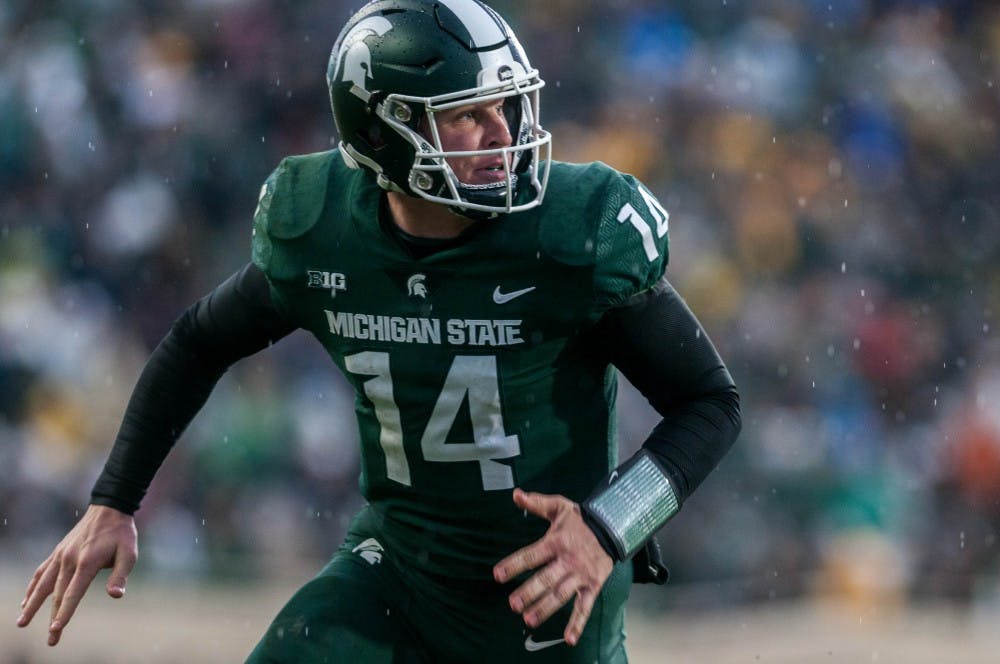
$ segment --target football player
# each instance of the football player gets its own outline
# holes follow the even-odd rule
[[[539,123],[541,79],[503,18],[477,0],[375,0],[358,11],[343,28],[330,57],[327,78],[340,144],[335,150],[284,159],[262,187],[253,225],[252,262],[183,313],[151,355],[131,398],[120,432],[83,518],[39,568],[29,583],[19,624],[26,625],[50,594],[54,602],[48,642],[55,644],[99,568],[112,567],[106,592],[120,597],[137,555],[133,515],[166,454],[229,366],[301,327],[313,334],[354,388],[362,444],[360,488],[367,501],[329,564],[288,601],[250,656],[250,662],[625,662],[624,609],[632,582],[666,580],[654,537],[729,449],[740,429],[739,399],[733,380],[699,322],[664,277],[668,256],[668,213],[642,183],[601,163],[574,165],[551,160],[551,137]],[[619,465],[615,429],[616,369],[622,372],[663,416],[638,453]]]

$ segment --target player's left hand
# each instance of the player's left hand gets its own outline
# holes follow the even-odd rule
[[[575,599],[571,615],[564,632],[565,643],[575,646],[582,633],[598,595],[613,568],[613,561],[600,544],[590,528],[584,523],[579,505],[562,496],[526,492],[515,488],[512,498],[517,506],[550,522],[550,527],[542,538],[506,557],[494,566],[494,577],[501,584],[528,570],[538,570],[508,597],[512,610],[522,615],[526,626],[533,628],[545,621],[568,602]]]

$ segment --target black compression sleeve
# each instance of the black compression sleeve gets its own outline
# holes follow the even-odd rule
[[[598,343],[610,353],[609,359],[646,398],[663,418],[643,444],[670,476],[680,505],[716,466],[734,442],[741,428],[739,395],[732,377],[700,323],[665,277],[652,289],[634,298],[624,306],[608,312],[597,325]]]
[[[296,329],[273,306],[266,277],[256,266],[249,264],[187,310],[176,321],[150,356],[133,391],[114,445],[105,466],[92,491],[91,502],[112,507],[130,514],[136,511],[154,476],[174,443],[205,402],[218,380],[233,363],[264,348]]]

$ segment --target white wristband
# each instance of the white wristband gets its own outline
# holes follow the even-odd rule
[[[622,560],[627,559],[670,518],[679,510],[679,502],[670,480],[645,449],[613,472],[608,486],[595,492],[585,503],[585,508],[603,527],[617,549]]]

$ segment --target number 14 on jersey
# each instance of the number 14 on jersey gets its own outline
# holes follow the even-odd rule
[[[475,461],[479,463],[484,490],[501,490],[514,488],[512,467],[496,461],[519,456],[520,444],[517,436],[505,434],[501,408],[496,357],[456,355],[453,361],[421,438],[421,455],[426,462],[460,462]],[[407,486],[412,486],[409,462],[405,453],[400,413],[394,395],[389,352],[366,351],[345,357],[345,368],[353,374],[372,377],[364,382],[364,392],[372,402],[380,429],[379,442],[385,457],[388,478]],[[445,440],[466,397],[472,422],[473,442],[449,443]]]
[[[653,234],[654,230],[649,224],[630,203],[625,203],[617,215],[618,222],[623,223],[627,221],[639,232],[647,259],[651,262],[657,259],[659,254]],[[661,238],[668,232],[669,214],[660,204],[653,195],[640,185],[638,190],[653,221],[657,238]]]

